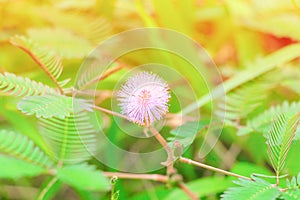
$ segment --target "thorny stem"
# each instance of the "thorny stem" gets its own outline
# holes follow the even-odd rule
[[[41,192],[38,197],[37,200],[43,200],[45,196],[50,189],[56,182],[58,179],[57,177],[53,177],[48,184]]]
[[[184,157],[180,157],[179,160],[181,162],[193,165],[207,169],[213,171],[221,173],[226,175],[233,176],[239,178],[247,179],[248,180],[253,181],[253,179],[248,177],[247,177],[237,174],[230,172],[217,168],[201,163]]]
[[[167,167],[167,175],[170,175],[175,172],[173,165],[173,162],[174,158],[173,153],[171,149],[166,141],[160,134],[153,126],[149,126],[150,131],[152,132],[155,137],[164,148],[168,155],[168,157],[166,163],[165,163]]]

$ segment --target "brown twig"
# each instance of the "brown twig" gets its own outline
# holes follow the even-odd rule
[[[180,182],[179,184],[179,188],[184,192],[188,195],[186,196],[189,196],[191,200],[198,200],[198,197],[195,195],[197,194],[195,194],[191,191],[190,190],[183,182]]]
[[[159,174],[133,174],[129,173],[111,172],[103,172],[103,175],[107,177],[115,177],[115,176],[122,179],[138,179],[149,180],[161,182],[166,183],[168,180],[168,176],[163,175]]]
[[[253,179],[237,174],[230,172],[217,168],[201,163],[187,158],[181,157],[179,159],[180,163],[181,162],[193,165],[207,169],[213,171],[221,173],[226,175],[233,176],[239,178],[241,178],[253,181]]]
[[[80,88],[81,90],[88,87],[89,86],[95,83],[97,83],[97,82],[105,79],[116,72],[122,69],[123,67],[124,69],[126,65],[122,63],[118,62],[119,65],[115,67],[108,70],[102,75],[100,77],[98,76],[93,79],[89,81],[81,88]]]
[[[153,126],[150,126],[149,128],[151,132],[152,132],[155,137],[164,148],[166,150],[168,157],[166,162],[167,170],[167,175],[169,175],[175,172],[173,165],[173,162],[174,158],[173,153],[170,147],[169,147],[167,142]]]
[[[23,46],[19,45],[15,43],[12,42],[10,43],[17,47],[21,49],[31,57],[42,69],[50,78],[55,84],[59,90],[61,94],[64,94],[64,91],[63,90],[56,79],[47,68],[31,51]]]
[[[96,80],[96,81],[100,81],[105,79],[111,75],[125,67],[125,65],[120,63],[118,63],[119,65],[113,68],[108,69],[103,75]]]
[[[95,109],[109,114],[122,118],[129,121],[133,121],[131,119],[124,115],[110,110],[97,106],[94,106]]]
[[[108,177],[113,177],[115,176],[120,178],[129,179],[143,179],[157,181],[165,183],[167,183],[171,174],[176,173],[176,170],[175,170],[173,165],[174,159],[173,153],[167,142],[153,126],[148,127],[152,133],[159,142],[165,149],[168,155],[168,158],[166,162],[167,168],[167,176],[156,174],[131,174],[127,173],[111,172],[104,172],[103,174]],[[101,107],[95,106],[94,107],[94,108],[100,111],[113,115],[120,117],[127,120],[132,121],[131,119],[130,119],[126,116],[121,114]],[[197,200],[197,197],[187,188],[183,182],[179,182],[179,188],[184,192],[193,200]]]

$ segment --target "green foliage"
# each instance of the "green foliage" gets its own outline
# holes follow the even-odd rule
[[[225,0],[181,1],[138,0],[131,3],[121,0],[78,0],[44,1],[22,0],[14,1],[0,0],[1,13],[0,18],[0,96],[0,199],[32,199],[35,194],[41,195],[36,199],[117,199],[121,200],[132,199],[188,199],[188,195],[176,187],[167,188],[164,184],[141,180],[120,180],[111,186],[100,170],[115,171],[109,167],[91,158],[101,152],[109,163],[118,163],[120,156],[114,155],[113,145],[120,145],[122,150],[137,153],[147,153],[157,147],[158,142],[147,138],[128,138],[143,131],[141,127],[127,125],[123,119],[115,120],[117,116],[98,117],[100,111],[94,111],[92,104],[110,110],[115,99],[114,92],[121,80],[142,66],[153,72],[162,70],[156,63],[167,66],[177,74],[173,76],[166,71],[166,77],[172,93],[169,112],[164,122],[157,124],[162,137],[166,136],[175,156],[185,156],[243,176],[252,177],[253,181],[242,179],[235,181],[239,186],[228,189],[221,198],[235,200],[254,199],[300,199],[299,176],[290,178],[285,185],[279,174],[295,175],[299,172],[300,128],[296,114],[300,112],[299,91],[300,21],[299,0],[284,1],[280,0],[253,0],[249,1]],[[183,33],[206,49],[201,50],[174,38],[162,38],[163,34],[151,34],[147,37],[137,37],[124,42],[124,48],[141,44],[148,39],[149,44],[157,45],[157,49],[144,48],[126,53],[117,58],[112,55],[99,56],[98,51],[93,53],[93,60],[86,59],[99,42],[117,33],[143,27],[167,28]],[[221,193],[233,184],[234,177],[221,177],[222,171],[213,172],[175,161],[174,166],[177,172],[170,177],[181,178],[188,188],[201,199],[219,199]],[[214,133],[201,137],[206,127],[219,128],[219,123],[210,117],[215,114],[225,120],[224,125],[231,127],[223,129],[221,137],[217,138]],[[142,164],[123,156],[121,161],[131,167],[142,167]],[[174,48],[183,47],[185,56],[162,50],[166,47]],[[116,53],[127,50],[113,44],[103,51]],[[213,147],[211,152],[201,160],[197,157],[204,147]],[[83,89],[94,89],[87,86],[95,86],[95,103],[84,100],[94,95],[92,90],[79,91]],[[100,131],[102,136],[107,136],[112,145],[105,145],[100,138]],[[194,92],[190,93],[181,86],[183,82],[189,84]],[[93,66],[84,71],[78,70],[82,64]],[[159,169],[152,173],[165,175],[165,169]],[[192,68],[193,59],[202,60]],[[200,120],[195,116],[189,112],[200,113]],[[98,61],[106,62],[106,66],[97,65]],[[133,130],[134,134],[129,136],[124,132]],[[221,73],[212,74],[212,67]],[[110,74],[104,79],[98,80],[104,74]],[[271,172],[269,160],[276,173]],[[206,51],[213,60],[207,59]],[[69,189],[64,183],[74,188]],[[184,99],[178,98],[179,93]]]
[[[25,161],[10,157],[2,155],[0,155],[0,164],[1,162],[0,168],[1,172],[0,174],[0,178],[5,178],[16,179],[24,177],[32,177],[37,176],[45,172],[45,168],[38,166],[38,165],[26,162]]]
[[[290,200],[296,200],[300,198],[300,191],[299,187],[300,179],[300,172],[297,177],[291,177],[293,178],[289,181],[288,179],[286,183],[287,189],[287,190],[281,193],[281,199]]]
[[[264,100],[267,98],[270,87],[271,84],[261,80],[254,80],[243,85],[241,87],[237,88],[232,91],[227,95],[225,100],[219,104],[221,110],[216,113],[221,117],[223,117],[223,113],[226,112],[225,119],[229,121],[239,120],[245,118],[255,111],[256,109],[260,107],[264,104]]]
[[[246,123],[246,126],[241,128],[239,131],[244,134],[254,131],[260,132],[264,134],[266,136],[271,128],[273,120],[279,115],[283,113],[289,117],[294,115],[298,112],[300,111],[300,102],[292,102],[290,103],[286,101],[284,101],[281,105],[273,106],[268,109],[262,113],[252,119],[248,119]],[[296,138],[298,138],[298,136],[300,129],[297,130]]]
[[[24,97],[18,104],[18,109],[27,115],[31,115],[35,114],[37,118],[49,118],[56,117],[62,119],[66,117],[70,117],[70,114],[73,112],[78,113],[76,112],[85,111],[92,111],[92,107],[86,100],[70,97],[59,95],[53,95],[45,94],[47,95],[38,96],[34,96]]]
[[[49,49],[41,47],[40,45],[36,43],[32,40],[23,36],[15,36],[10,39],[10,41],[13,45],[18,47],[27,53],[51,78],[57,80],[60,76],[62,72],[63,68],[60,56],[54,51],[52,51]]]
[[[170,132],[173,137],[169,138],[167,138],[171,141],[175,142],[175,141],[179,142],[180,146],[181,144],[183,148],[187,148],[194,140],[196,136],[196,135],[200,130],[209,125],[209,121],[195,121],[193,122],[188,122],[180,126],[175,129],[170,131]]]
[[[289,190],[281,194],[281,199],[288,200],[296,200],[300,199],[300,189],[291,189],[293,190]]]
[[[76,188],[85,190],[98,191],[107,191],[110,187],[109,181],[105,178],[101,172],[102,171],[95,170],[97,169],[93,166],[85,164],[78,164],[80,165],[76,165],[66,166],[58,170],[57,175],[59,179],[68,184]]]
[[[255,67],[237,73],[231,78],[220,85],[213,91],[209,94],[204,95],[196,102],[182,109],[182,113],[188,113],[202,107],[213,99],[214,100],[222,96],[223,92],[228,93],[233,90],[244,84],[269,72],[277,67],[282,64],[290,61],[298,57],[299,57],[300,48],[300,44],[294,44],[285,47],[261,59],[259,59],[255,62],[251,64],[255,66]]]
[[[69,31],[65,29],[61,28],[37,28],[33,29],[29,29],[28,31],[28,35],[36,40],[40,45],[45,46],[54,50],[59,53],[59,55],[63,57],[64,58],[81,58],[87,55],[93,48],[89,42],[85,39],[76,35]]]
[[[278,188],[270,183],[262,179],[252,176],[253,181],[244,179],[240,179],[234,182],[240,187],[233,187],[228,189],[221,197],[222,200],[234,200],[238,199],[249,200],[260,200],[264,199],[269,200],[276,199],[280,194],[279,188]]]
[[[20,76],[16,76],[16,75],[11,73],[5,72],[4,74],[0,73],[0,93],[3,93],[8,95],[19,96],[30,96],[34,95],[51,94],[58,94],[58,91],[43,84],[42,83],[33,81],[28,78],[24,78]]]
[[[204,197],[208,195],[215,195],[223,191],[227,188],[232,185],[231,181],[229,179],[220,177],[208,177],[193,181],[192,181],[186,185],[192,191],[200,198]],[[181,190],[177,189],[173,190],[175,191],[170,192],[170,194],[165,198],[163,199],[167,200],[178,199],[183,200],[187,200],[189,199]]]
[[[45,139],[46,143],[50,146],[51,150],[57,161],[68,164],[81,162],[87,160],[91,157],[91,153],[95,153],[97,146],[98,140],[96,136],[98,129],[96,125],[91,121],[89,113],[83,110],[76,110],[79,112],[73,113],[63,119],[57,117],[49,118],[39,118],[39,129],[41,133]]]
[[[279,176],[280,172],[281,171],[283,167],[292,142],[294,138],[297,127],[299,123],[299,116],[298,114],[293,117],[290,119],[285,116],[287,115],[281,114],[275,121],[273,124],[267,139],[268,149],[268,154],[271,161],[273,167],[276,173],[276,176]]]
[[[298,177],[292,177],[292,179],[290,180],[287,179],[286,182],[286,186],[290,189],[297,189],[300,184],[300,174],[299,172]]]
[[[47,155],[36,146],[35,145],[33,141],[29,140],[26,136],[16,133],[12,131],[1,130],[0,133],[0,150],[1,152],[12,156],[44,168],[51,168],[54,164],[51,160],[48,155]]]

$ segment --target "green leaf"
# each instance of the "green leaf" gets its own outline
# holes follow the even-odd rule
[[[207,178],[203,178],[187,183],[187,187],[200,198],[208,195],[215,194],[219,193],[223,191],[227,188],[232,185],[232,183],[229,179],[221,177],[205,177]],[[173,199],[187,200],[189,199],[183,191],[179,189],[175,189],[165,198],[163,199],[168,200],[175,200]]]
[[[290,179],[292,180],[288,180],[287,178],[286,182],[286,186],[290,189],[298,189],[298,187],[300,184],[300,173],[298,173],[297,179],[295,176]]]
[[[6,109],[0,109],[0,115],[5,118],[9,124],[13,127],[13,131],[14,130],[21,133],[29,138],[34,141],[34,143],[38,146],[45,152],[47,152],[48,148],[43,138],[39,132],[36,126],[36,121],[33,119],[27,117],[14,108],[16,104],[12,102],[10,98],[2,98],[0,101],[0,107],[4,108]],[[9,106],[12,105],[12,107]]]
[[[288,116],[293,116],[298,112],[300,112],[300,102],[292,102],[290,103],[286,101],[281,104],[282,105],[273,106],[268,109],[261,114],[253,118],[248,120],[245,127],[240,130],[239,132],[244,131],[244,134],[246,134],[254,131],[261,132],[266,136],[271,128],[273,120],[279,115],[283,113]],[[300,136],[300,129],[298,128],[296,135],[297,140]]]
[[[276,176],[279,176],[280,172],[284,166],[286,158],[290,148],[292,140],[294,139],[295,134],[297,127],[299,123],[299,116],[298,114],[293,117],[289,120],[284,113],[278,116],[278,117],[273,124],[273,125],[267,138],[268,150],[268,154],[273,167],[276,173]]]
[[[39,44],[52,49],[59,53],[59,55],[65,58],[81,58],[88,55],[93,48],[89,42],[89,41],[85,39],[74,34],[68,30],[61,28],[33,28],[28,30],[28,34],[30,37],[35,39]]]
[[[236,200],[240,199],[247,200],[260,200],[264,199],[269,200],[275,199],[279,196],[280,192],[278,188],[274,186],[270,183],[264,180],[253,176],[252,179],[254,179],[254,181],[252,181],[244,179],[240,179],[234,182],[240,187],[233,187],[228,189],[221,197],[222,200]]]
[[[39,129],[44,138],[46,142],[49,146],[54,157],[58,162],[62,162],[68,164],[72,164],[80,162],[87,160],[91,158],[91,154],[95,153],[97,149],[97,144],[99,144],[99,139],[97,135],[99,131],[99,127],[97,125],[97,121],[93,121],[92,115],[95,114],[82,110],[76,110],[76,113],[72,112],[69,116],[62,119],[57,117],[49,118],[39,118]]]
[[[225,120],[233,121],[247,117],[259,107],[263,105],[265,101],[268,96],[268,92],[271,88],[271,83],[267,83],[267,81],[263,80],[253,80],[230,92],[223,101],[219,103],[219,107],[221,110],[216,112],[217,116],[224,117],[225,112]]]
[[[33,96],[25,97],[19,102],[17,106],[20,111],[27,115],[31,115],[35,114],[37,118],[43,117],[44,118],[51,118],[55,116],[55,117],[63,119],[70,116],[71,112],[77,112],[81,110],[92,111],[92,106],[88,101],[81,99],[74,98],[61,95],[51,95],[45,94],[47,95],[37,96]]]
[[[105,191],[109,190],[110,187],[109,180],[104,177],[101,171],[96,170],[94,166],[92,166],[85,164],[79,164],[81,165],[76,165],[66,166],[58,170],[57,175],[60,180],[74,187],[82,190],[101,191]]]
[[[23,177],[33,177],[42,174],[45,170],[45,169],[37,165],[30,163],[14,158],[5,156],[0,154],[0,164],[1,162],[0,169],[1,173],[0,174],[0,178],[11,178],[15,179]]]
[[[168,138],[168,140],[176,142],[175,141],[179,142],[183,147],[184,148],[188,147],[194,140],[197,133],[206,126],[209,125],[210,121],[208,120],[206,121],[200,121],[188,122],[180,126],[173,130],[171,130],[170,134],[175,137]]]
[[[103,55],[99,61],[99,58],[95,59],[94,58],[85,60],[85,65],[90,66],[89,68],[81,68],[78,74],[80,74],[78,75],[76,83],[75,88],[79,90],[82,90],[95,85],[100,79],[104,72],[103,71],[103,67],[106,66],[108,71],[109,70],[113,69],[111,68],[116,68],[122,64],[115,62],[111,61],[113,60],[109,56],[105,57]],[[128,71],[124,69],[121,69],[115,73],[112,73],[112,75],[106,78],[105,82],[113,81],[112,82],[114,83],[110,84],[109,83],[110,87],[116,82],[120,80],[122,75],[126,72]],[[100,85],[103,86],[103,84]]]
[[[299,200],[300,198],[300,189],[292,189],[290,190],[285,191],[287,192],[282,192],[281,194],[281,198],[283,198],[285,200]]]
[[[238,73],[227,81],[215,88],[216,89],[200,98],[198,101],[182,109],[182,114],[186,114],[192,111],[200,108],[213,100],[218,98],[224,94],[224,92],[227,93],[236,88],[248,82],[249,81],[254,79],[279,66],[284,63],[288,62],[300,56],[300,44],[294,44],[283,48],[259,60],[255,63],[252,64],[256,67],[252,67],[239,73]]]
[[[55,51],[45,48],[41,47],[40,45],[36,43],[32,40],[23,36],[15,36],[10,39],[11,44],[21,49],[31,57],[46,73],[55,83],[58,83],[57,80],[60,76],[63,70],[62,62],[60,57]]]
[[[35,146],[34,142],[30,140],[25,136],[21,134],[16,133],[12,131],[1,130],[0,133],[0,151],[3,153],[16,157],[25,161],[39,166],[45,168],[50,168],[54,166],[54,164],[51,160],[48,155],[47,155],[37,147]]]
[[[24,78],[20,76],[16,76],[16,75],[11,73],[5,72],[4,74],[0,73],[0,93],[16,96],[30,96],[34,95],[51,94],[58,94],[59,92],[54,89],[39,82],[36,82],[28,78]]]
[[[246,162],[237,162],[232,168],[230,171],[234,173],[249,177],[254,173],[256,173],[268,175],[273,175],[273,173],[269,170],[266,168],[264,168],[254,164]]]

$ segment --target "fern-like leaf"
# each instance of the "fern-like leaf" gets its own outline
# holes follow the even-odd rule
[[[216,113],[218,115],[223,118],[224,108],[225,108],[226,116],[225,114],[225,119],[230,121],[237,120],[241,119],[246,117],[254,111],[264,103],[264,101],[268,95],[268,92],[271,87],[271,84],[268,84],[261,80],[256,81],[254,79],[253,81],[243,85],[240,87],[230,92],[226,97],[226,101],[224,102],[225,101],[220,102],[219,107],[221,110]]]
[[[289,190],[283,191],[281,195],[281,199],[288,200],[296,200],[300,199],[300,191],[299,187],[300,183],[300,172],[297,177],[292,177],[291,180],[287,180],[286,185],[288,189]]]
[[[40,148],[35,146],[34,142],[29,139],[25,136],[24,135],[13,132],[14,131],[1,130],[0,133],[0,151],[3,153],[10,155],[28,162],[31,163],[38,165],[44,168],[50,168],[54,165],[53,161],[49,158],[49,156],[44,153]]]
[[[278,177],[285,163],[286,158],[288,153],[293,139],[294,139],[295,133],[299,123],[299,116],[298,114],[293,117],[290,119],[288,119],[285,114],[281,114],[274,122],[267,139],[268,149],[268,154],[273,167],[276,173],[277,178]]]
[[[292,177],[291,180],[286,179],[288,180],[286,180],[286,185],[288,189],[297,189],[299,187],[300,183],[300,174],[299,172],[297,179],[296,177]]]
[[[54,51],[49,49],[40,47],[39,45],[32,40],[23,36],[15,36],[10,39],[10,43],[17,47],[21,49],[29,55],[45,72],[51,79],[59,88],[61,87],[58,82],[57,80],[60,76],[62,72],[63,68],[60,56]]]
[[[246,122],[246,126],[241,128],[238,133],[242,133],[246,134],[253,131],[260,132],[264,134],[266,136],[271,128],[273,120],[279,115],[283,113],[288,116],[293,116],[298,112],[300,112],[300,102],[294,102],[290,103],[285,101],[281,105],[273,106],[254,118],[250,119]],[[296,139],[299,139],[300,131],[299,127],[296,134]]]
[[[282,193],[280,197],[282,198],[280,199],[289,200],[299,200],[300,198],[300,189],[290,189],[292,190],[288,190]]]
[[[1,173],[0,174],[0,178],[16,179],[24,177],[34,177],[39,175],[45,173],[45,168],[40,166],[33,163],[29,163],[27,162],[13,157],[0,154],[0,164],[1,162],[0,169]]]
[[[256,177],[252,177],[253,181],[248,180],[244,179],[240,179],[237,181],[235,181],[236,184],[240,186],[241,187],[233,187],[228,189],[221,197],[222,200],[241,200],[239,199],[248,200],[263,200],[261,199],[271,200],[276,199],[280,194],[280,192],[278,188],[274,186],[270,183],[262,179]]]
[[[76,188],[81,189],[93,191],[107,191],[110,187],[109,181],[108,180],[102,173],[102,172],[96,169],[95,166],[88,165],[85,163],[81,164],[68,166],[65,166],[61,169],[59,169],[57,175],[59,179],[68,184]]]
[[[64,28],[31,28],[33,29],[28,29],[27,34],[41,45],[45,46],[54,50],[59,53],[59,55],[63,57],[64,58],[83,58],[83,57],[88,55],[93,48],[93,47],[88,40],[75,34]]]
[[[39,118],[39,129],[46,141],[50,147],[53,154],[56,160],[62,163],[68,164],[72,164],[81,162],[87,160],[91,157],[91,154],[96,152],[97,146],[99,142],[96,136],[99,130],[99,128],[92,121],[90,116],[95,113],[90,113],[84,110],[77,110],[76,114],[73,112],[68,116],[63,119],[57,117],[49,118]]]
[[[0,93],[7,94],[5,95],[22,96],[30,96],[34,95],[51,94],[58,94],[59,92],[54,89],[39,82],[36,82],[27,78],[21,77],[11,73],[5,72],[4,74],[0,73]]]
[[[90,87],[94,85],[102,78],[106,68],[108,70],[106,71],[113,70],[110,72],[114,72],[120,70],[123,66],[125,64],[114,62],[112,58],[108,56],[103,56],[102,54],[101,59],[97,58],[91,58],[86,60],[85,62],[85,66],[89,66],[90,67],[82,68],[81,71],[77,74],[80,74],[77,79],[76,83],[75,88],[80,90],[88,88],[89,85]]]
[[[24,114],[31,115],[35,114],[39,119],[40,117],[47,118],[55,117],[63,119],[67,116],[68,118],[72,112],[77,112],[78,109],[83,110],[92,111],[92,106],[88,101],[81,99],[74,98],[61,95],[57,95],[45,94],[47,95],[37,96],[32,96],[24,97],[18,104],[18,109],[24,113]]]

